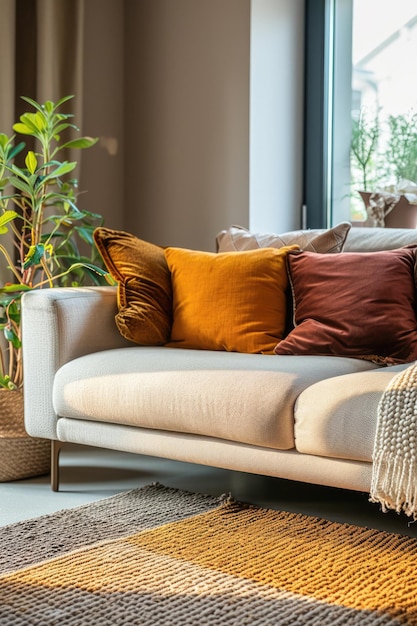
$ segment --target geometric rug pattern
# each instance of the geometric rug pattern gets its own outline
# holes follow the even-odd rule
[[[0,622],[1,626],[48,625],[78,626],[161,625],[212,625],[241,626],[328,625],[377,626],[408,624],[417,625],[417,543],[414,538],[236,502],[229,496],[219,498],[181,491],[154,484],[97,502],[1,528],[0,537]]]

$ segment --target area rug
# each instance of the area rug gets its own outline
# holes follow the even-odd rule
[[[412,538],[296,514],[266,509],[234,501],[229,495],[217,498],[180,491],[155,484],[88,505],[0,528],[0,626],[105,626],[136,625],[157,626],[220,625],[233,626],[336,625],[379,626],[417,623],[417,541]]]

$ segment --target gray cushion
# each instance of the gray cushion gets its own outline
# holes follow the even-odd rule
[[[417,245],[417,229],[384,228],[358,227],[353,227],[349,232],[344,247],[344,252],[352,252],[379,251],[399,248],[410,245]]]

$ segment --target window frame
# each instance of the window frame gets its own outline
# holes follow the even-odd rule
[[[332,107],[331,88],[333,80],[333,70],[331,49],[333,41],[334,0],[305,0],[305,78],[304,101],[304,153],[303,202],[305,209],[304,228],[327,228],[329,224],[329,208],[331,180],[330,172],[332,139],[331,134],[331,113]]]

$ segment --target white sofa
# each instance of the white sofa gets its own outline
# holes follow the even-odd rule
[[[299,356],[250,354],[134,345],[121,336],[114,322],[117,306],[115,286],[114,287],[58,288],[25,293],[22,306],[25,385],[25,424],[29,435],[50,439],[52,443],[52,489],[57,490],[59,485],[58,462],[61,442],[70,442],[150,455],[247,472],[362,491],[370,490],[377,408],[382,394],[390,380],[408,364],[382,367],[370,361],[354,358],[307,355]],[[352,228],[347,238],[345,251],[381,250],[417,243],[417,230]]]

